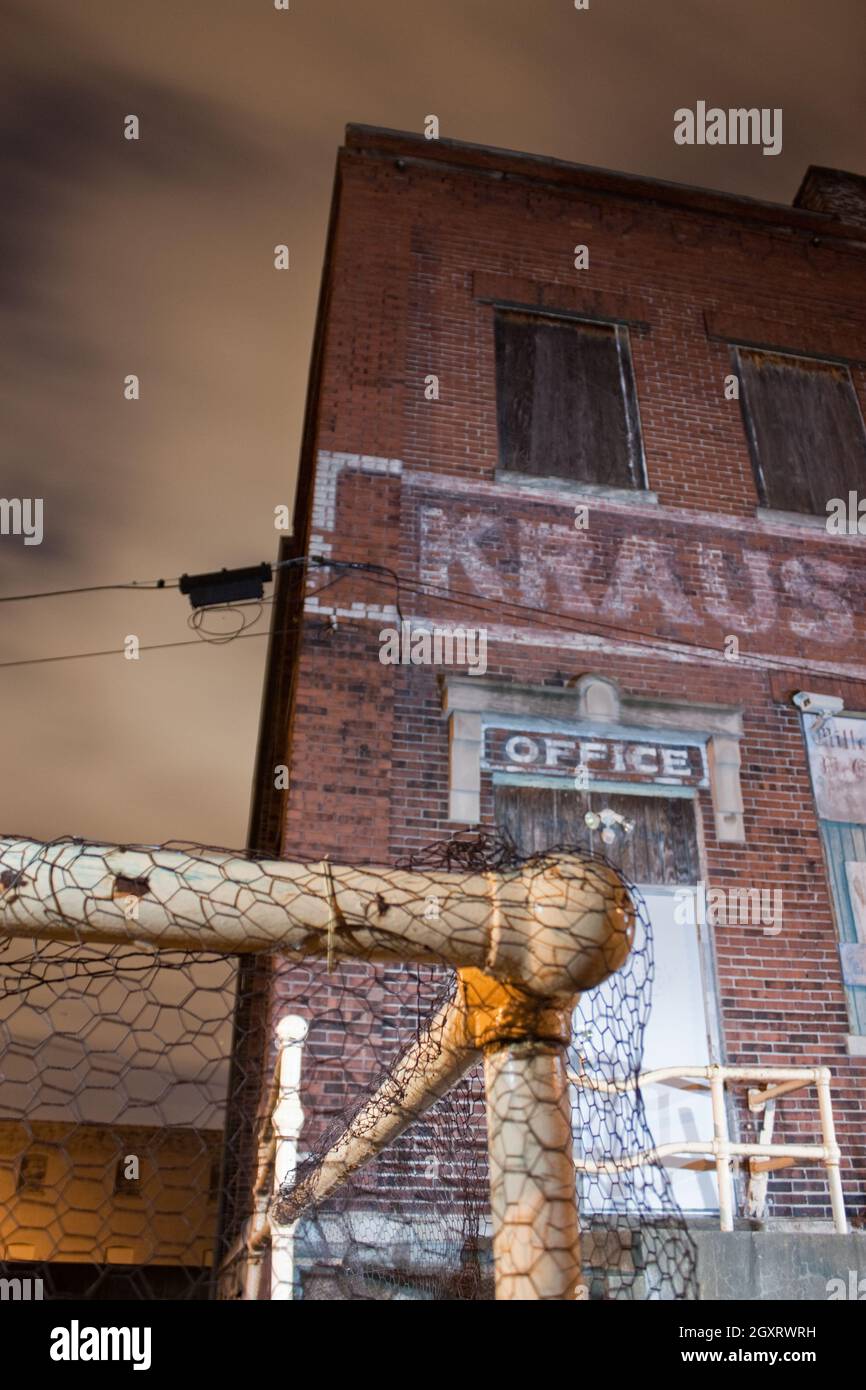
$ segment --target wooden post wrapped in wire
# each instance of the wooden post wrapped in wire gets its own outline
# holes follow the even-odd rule
[[[289,1224],[377,1153],[446,1091],[479,1057],[484,1057],[497,1298],[569,1300],[580,1277],[577,1204],[565,1062],[571,1011],[581,992],[599,984],[624,963],[634,932],[634,910],[624,883],[608,865],[576,855],[542,858],[502,871],[454,873],[256,860],[227,851],[105,846],[67,840],[46,844],[9,838],[0,840],[0,935],[232,953],[267,951],[293,959],[400,961],[454,966],[458,973],[457,992],[406,1053],[312,1174],[283,1188],[272,1219]],[[131,916],[117,901],[133,893],[139,904]],[[425,910],[432,895],[441,903],[435,919]]]

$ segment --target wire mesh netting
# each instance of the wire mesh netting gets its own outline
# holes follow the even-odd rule
[[[4,943],[0,957],[0,1252],[3,1277],[35,1275],[43,1279],[44,1296],[121,1297],[204,1297],[209,1283],[218,1201],[235,964],[232,960],[120,947],[85,946],[17,940]]]
[[[280,1011],[303,1011],[318,991],[324,1040],[316,1047],[314,1025],[305,1055],[308,1090],[332,1096],[333,1119],[325,1124],[329,1106],[319,1107],[312,1126],[305,1126],[304,1160],[272,1210],[279,1222],[294,1225],[295,1255],[310,1288],[343,1298],[493,1298],[490,1182],[483,1065],[473,1064],[430,1109],[420,1113],[414,1085],[417,1075],[454,1042],[445,1011],[450,1003],[465,1013],[485,1004],[477,989],[443,971],[415,971],[415,1019],[408,1015],[406,971],[371,971],[335,991],[333,979],[315,968],[302,983],[291,971],[279,979]],[[625,964],[602,983],[584,993],[570,1016],[571,1034],[567,1052],[571,1141],[576,1157],[616,1170],[581,1174],[577,1180],[582,1230],[582,1273],[576,1296],[587,1298],[687,1298],[695,1296],[695,1251],[665,1169],[654,1163],[634,1166],[627,1160],[654,1147],[641,1095],[637,1087],[614,1088],[614,1082],[635,1081],[640,1071],[644,1032],[649,1014],[653,971],[651,926],[636,888],[624,884],[638,910],[632,947]],[[610,873],[608,860],[566,844],[532,855],[521,855],[508,835],[475,833],[436,843],[398,866],[456,874],[541,870],[553,860],[567,863],[579,852],[584,874]],[[346,1174],[346,1135],[366,1155],[383,1117],[395,1112],[411,1121],[380,1155]],[[343,1068],[344,1047],[351,1032],[362,1044],[368,1069],[355,1089],[356,1067]],[[326,1196],[314,1199],[329,1158],[341,1181]],[[386,1059],[376,1075],[368,1074],[371,1054]],[[377,1024],[388,1016],[387,1035]],[[344,987],[351,998],[347,1019]],[[442,911],[434,899],[426,910]]]
[[[606,860],[566,846],[523,857],[505,836],[456,836],[391,869],[290,863],[201,846],[107,847],[64,838],[47,846],[10,838],[0,841],[2,955],[0,1133],[3,1275],[39,1273],[47,1296],[268,1297],[279,1274],[281,1298],[482,1299],[493,1297],[494,1265],[543,1288],[568,1287],[568,1294],[512,1292],[503,1296],[692,1297],[695,1255],[663,1168],[619,1162],[653,1147],[639,1090],[597,1085],[637,1078],[652,977],[652,932],[635,894]],[[304,1114],[289,1148],[275,1113],[279,1022],[290,1015],[305,1020],[296,1100]],[[569,1225],[575,1187],[579,1198],[582,1262],[571,1268],[576,1241]]]

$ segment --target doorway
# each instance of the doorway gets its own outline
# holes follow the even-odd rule
[[[496,825],[509,834],[524,854],[565,843],[605,854],[642,893],[653,932],[654,975],[649,1016],[644,1039],[642,1071],[673,1065],[705,1065],[716,1058],[711,957],[703,935],[706,913],[696,910],[698,886],[702,880],[694,803],[692,798],[599,791],[579,792],[560,785],[526,786],[510,781],[493,785]],[[656,1145],[713,1135],[709,1095],[653,1084],[643,1090],[647,1119]],[[705,1215],[718,1210],[718,1198],[712,1174],[673,1169],[668,1171],[675,1198],[683,1211]],[[612,846],[602,843],[598,832],[586,826],[586,813],[612,809],[632,824],[633,829]],[[592,1066],[591,1039],[581,1044],[590,1070]]]

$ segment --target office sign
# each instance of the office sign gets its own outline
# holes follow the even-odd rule
[[[587,787],[596,781],[704,787],[709,785],[705,748],[699,744],[658,743],[643,739],[610,739],[594,736],[578,736],[488,727],[485,731],[483,766],[489,770],[532,773],[560,777],[573,783],[580,776]]]

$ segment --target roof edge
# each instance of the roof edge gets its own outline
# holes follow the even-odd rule
[[[788,204],[766,201],[747,196],[561,160],[556,158],[445,138],[430,140],[416,133],[350,122],[345,129],[345,149],[352,152],[456,167],[500,177],[514,177],[611,196],[677,206],[697,212],[785,226],[824,237],[849,240],[866,245],[863,229],[854,224],[841,222],[828,213],[818,213]]]

